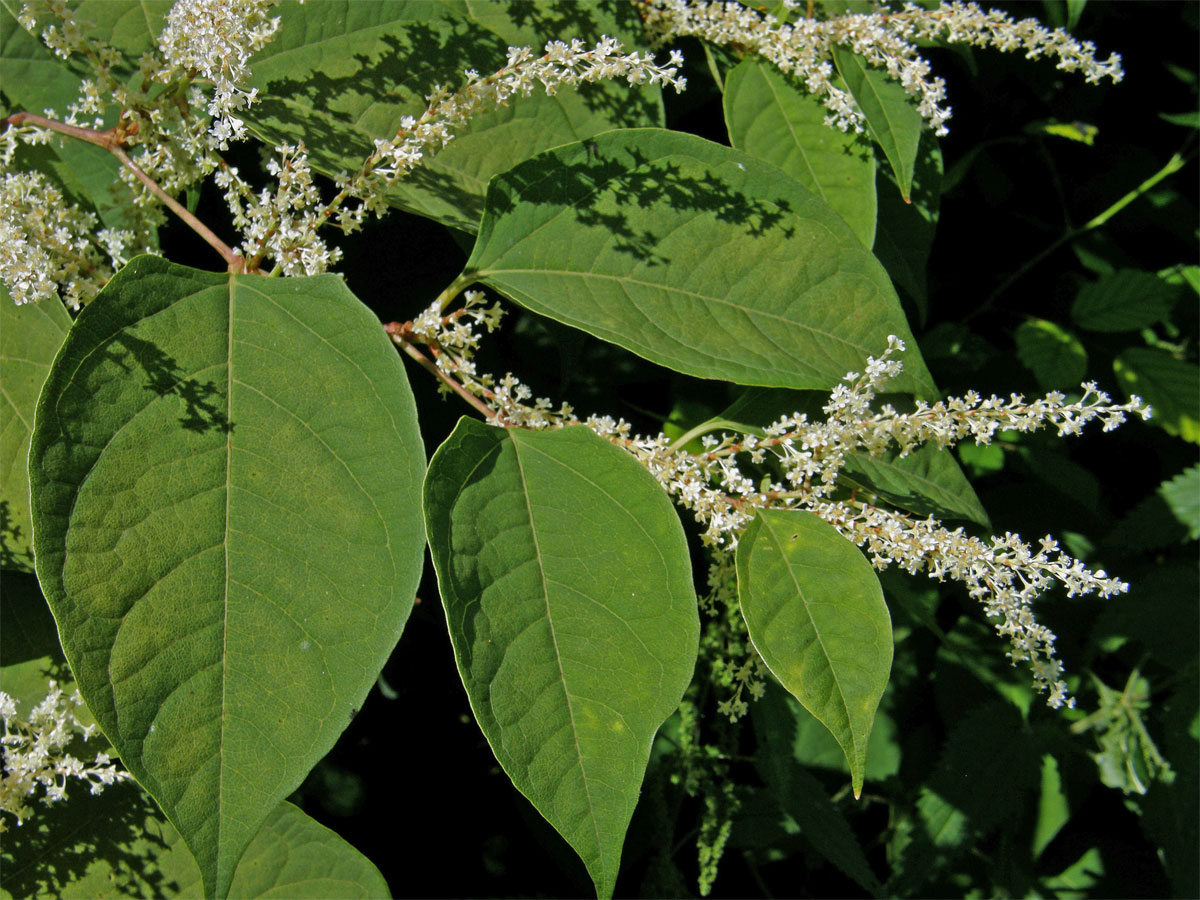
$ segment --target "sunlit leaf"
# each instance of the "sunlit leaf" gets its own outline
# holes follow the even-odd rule
[[[742,61],[727,77],[723,99],[725,118],[732,146],[778,167],[838,212],[868,249],[874,242],[876,222],[875,161],[867,146],[856,135],[844,133],[823,124],[828,112],[821,100],[801,90],[771,66],[757,59]]]
[[[890,619],[878,580],[863,554],[832,527],[808,511],[760,510],[739,541],[736,558],[739,602],[752,641],[762,659],[787,690],[835,736],[849,764],[855,796],[862,791],[868,739],[878,703],[888,679],[893,652]]]
[[[1192,466],[1179,475],[1161,485],[1160,491],[1177,520],[1187,528],[1190,539],[1194,540],[1200,537],[1200,466]]]
[[[1173,434],[1193,443],[1200,443],[1200,368],[1193,364],[1182,361],[1161,350],[1137,347],[1123,351],[1113,362],[1114,371],[1126,395],[1138,395],[1152,407],[1153,414],[1150,422]]]
[[[400,635],[419,579],[424,540],[418,500],[424,457],[412,397],[400,362],[378,323],[335,276],[283,280],[202,272],[142,256],[127,265],[81,314],[55,362],[40,399],[30,453],[36,564],[81,692],[123,761],[178,827],[199,862],[207,894],[226,895],[239,858],[265,818],[298,784],[348,724]]]
[[[556,148],[492,180],[478,240],[459,283],[484,282],[529,309],[581,329],[657,363],[691,375],[759,385],[829,389],[886,346],[887,334],[909,335],[899,303],[884,270],[833,209],[775,168],[737,151],[685,134],[651,128],[604,133],[589,141]],[[893,389],[929,394],[933,384],[919,357],[911,349]]]
[[[509,41],[532,43],[536,56],[550,39],[596,40],[603,34],[625,38],[633,11],[606,4],[528,4],[524,14],[509,4],[418,0],[379,0],[355,3],[289,2],[279,6],[280,32],[253,58],[251,83],[262,92],[261,100],[243,114],[249,127],[267,143],[304,141],[314,168],[328,175],[358,171],[374,147],[374,140],[395,137],[405,116],[421,116],[435,84],[458,90],[470,68],[486,75],[505,66]],[[446,148],[429,148],[421,165],[387,194],[391,204],[471,233],[477,230],[488,178],[546,149],[616,127],[659,124],[663,116],[658,86],[633,88],[623,83],[604,83],[547,95],[538,87],[530,97],[516,96],[505,106],[477,113]]]
[[[628,455],[582,426],[547,432],[493,428],[465,418],[433,457],[424,490],[428,532],[456,659],[476,718],[506,774],[584,860],[601,898],[612,895],[626,832],[637,800],[655,732],[677,705],[696,665],[699,625],[688,550],[677,515],[654,478]]]
[[[14,304],[6,287],[0,284],[0,568],[33,572],[33,563],[27,458],[36,402],[54,357],[71,325],[70,317],[58,298],[19,306]]]
[[[906,201],[910,199],[915,163],[924,121],[902,86],[880,71],[867,66],[862,57],[834,43],[831,48],[835,65],[866,119],[867,130],[883,151],[894,173],[901,195]]]
[[[1074,334],[1057,323],[1044,319],[1032,318],[1021,323],[1014,336],[1018,359],[1034,373],[1039,385],[1045,390],[1068,390],[1080,384],[1086,374],[1088,357],[1085,347]]]

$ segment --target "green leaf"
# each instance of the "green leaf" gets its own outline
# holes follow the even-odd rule
[[[889,614],[876,575],[862,553],[832,527],[811,513],[797,510],[760,510],[739,541],[736,556],[739,601],[752,643],[772,673],[800,703],[832,732],[849,762],[855,796],[861,793],[865,771],[867,743],[878,703],[888,679],[893,649]]]
[[[1196,365],[1182,361],[1160,350],[1135,347],[1122,352],[1113,362],[1114,371],[1126,395],[1138,395],[1152,407],[1153,413],[1150,422],[1159,426],[1169,433],[1194,443],[1200,443],[1200,369]]]
[[[1084,286],[1079,292],[1072,306],[1071,316],[1078,326],[1087,330],[1099,332],[1135,331],[1154,324],[1167,317],[1180,296],[1180,287],[1170,284],[1154,273],[1129,269],[1121,269]]]
[[[80,690],[125,764],[163,808],[198,858],[207,894],[226,895],[238,860],[269,812],[295,788],[346,727],[400,635],[420,574],[424,538],[418,503],[423,454],[411,393],[400,361],[377,322],[336,277],[277,279],[207,273],[142,256],[125,267],[81,314],[51,369],[38,406],[30,457],[36,565]]]
[[[922,133],[918,148],[909,201],[905,201],[895,188],[894,172],[881,168],[877,169],[878,220],[874,253],[887,270],[894,283],[911,297],[923,320],[928,310],[927,262],[932,248],[939,216],[943,181],[943,158],[937,140],[927,133]]]
[[[0,897],[87,899],[114,898],[201,897],[200,870],[181,838],[145,792],[133,782],[122,782],[92,796],[81,781],[69,780],[66,800],[37,808],[34,816],[18,829],[10,829],[0,849],[4,877]],[[242,856],[231,887],[231,896],[248,899],[257,897],[338,898],[388,896],[388,887],[376,868],[352,847],[287,802],[279,804]],[[68,693],[76,688],[59,643],[55,622],[33,575],[3,573],[3,601],[0,608],[0,688],[15,698],[20,713],[26,714],[47,695],[52,678]],[[81,759],[92,759],[106,744],[93,738],[69,748]],[[92,721],[85,708],[76,714],[85,726]]]
[[[581,856],[601,898],[612,895],[626,831],[637,800],[655,732],[676,707],[692,675],[698,647],[699,623],[686,542],[677,515],[653,476],[622,451],[582,426],[547,432],[498,429],[464,418],[432,459],[424,490],[429,538],[456,659],[477,721],[509,778]]]
[[[694,376],[773,386],[829,389],[885,347],[887,334],[910,335],[886,273],[832,209],[777,169],[737,151],[685,134],[653,128],[604,133],[589,141],[556,148],[492,180],[479,237],[459,284],[481,281],[529,309],[619,345],[654,362]],[[894,390],[931,394],[932,381],[917,354],[910,352]]]
[[[933,515],[938,518],[965,519],[986,526],[990,525],[988,514],[951,452],[932,445],[923,445],[904,458],[893,455],[877,459],[864,454],[847,455],[845,471],[850,480],[873,491],[893,505],[922,516]]]
[[[977,708],[954,726],[938,766],[921,791],[918,807],[932,844],[945,848],[963,848],[972,832],[987,832],[1007,821],[1017,820],[1026,810],[1034,787],[1040,783],[1040,762],[1028,727],[1011,704],[995,701]]]
[[[328,175],[359,170],[378,139],[394,137],[404,116],[420,116],[436,83],[457,90],[464,82],[467,68],[487,74],[506,65],[508,39],[531,42],[538,52],[547,40],[574,37],[591,41],[606,33],[621,38],[628,28],[628,16],[614,16],[605,5],[534,6],[526,17],[504,4],[390,0],[366,3],[285,3],[279,7],[281,26],[273,41],[253,57],[251,84],[262,92],[260,101],[244,113],[248,127],[267,143],[305,141],[314,168]],[[508,106],[476,116],[445,149],[428,151],[430,158],[388,193],[389,203],[473,234],[478,228],[487,182],[493,175],[548,148],[616,127],[662,123],[660,88],[608,83],[546,96],[539,86],[531,97],[515,97]],[[558,21],[571,24],[569,33],[548,32],[535,39],[530,32],[540,24],[548,28]]]
[[[1187,528],[1189,539],[1194,540],[1200,537],[1200,465],[1194,465],[1172,479],[1163,483],[1159,490],[1177,520]]]
[[[781,809],[796,821],[806,837],[821,854],[866,890],[876,896],[881,895],[881,887],[843,814],[831,801],[822,784],[805,770],[805,760],[795,754],[805,720],[816,723],[791,697],[773,685],[769,685],[766,694],[752,706],[756,734],[759,740],[756,766]],[[828,741],[829,735],[823,732],[822,736]]]
[[[38,811],[31,821],[7,834],[1,856],[6,877],[0,897],[57,898],[64,900],[120,900],[124,898],[202,898],[201,872],[182,838],[155,806],[151,798],[134,783],[128,782],[106,788],[100,796],[91,796],[80,782],[71,788],[66,801]],[[244,900],[255,898],[296,898],[300,900],[342,900],[390,897],[387,884],[377,868],[351,845],[288,802],[281,803],[272,811],[246,850],[233,877],[229,895]]]
[[[0,284],[0,568],[33,572],[33,563],[27,458],[36,402],[54,357],[71,326],[71,318],[57,298],[38,304],[15,305],[6,287]]]
[[[724,113],[731,144],[752,156],[777,166],[839,213],[868,249],[874,242],[876,221],[875,158],[855,136],[824,125],[827,109],[818,99],[800,90],[770,65],[753,58],[741,62],[727,77],[723,99]]]
[[[1036,822],[1033,835],[1031,848],[1034,858],[1038,857],[1069,820],[1071,811],[1069,799],[1064,792],[1058,765],[1054,755],[1044,754],[1042,758],[1040,792]]]
[[[835,66],[865,117],[868,132],[883,151],[894,173],[901,195],[907,203],[910,197],[916,159],[923,124],[923,120],[901,85],[891,80],[882,72],[869,68],[862,57],[834,44],[831,48]]]
[[[1018,360],[1033,372],[1040,386],[1045,390],[1060,390],[1080,384],[1086,374],[1088,355],[1083,345],[1073,333],[1054,322],[1037,318],[1030,318],[1021,323],[1014,336]]]

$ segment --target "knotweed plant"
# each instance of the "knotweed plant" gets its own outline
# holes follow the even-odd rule
[[[60,797],[68,775],[98,787],[133,774],[185,839],[209,896],[228,896],[256,834],[285,843],[309,825],[285,800],[332,745],[374,684],[412,608],[428,541],[455,655],[474,715],[504,771],[581,856],[600,896],[611,896],[654,735],[675,714],[679,783],[705,800],[699,843],[701,893],[710,888],[739,800],[728,770],[739,721],[776,682],[827,729],[844,753],[854,796],[863,791],[867,740],[891,667],[893,630],[875,571],[893,568],[958,585],[1009,644],[1007,654],[1054,709],[1075,706],[1053,634],[1034,614],[1048,590],[1110,598],[1130,586],[1063,549],[1054,537],[983,536],[863,479],[863,461],[878,461],[920,496],[913,456],[1047,429],[1064,438],[1151,414],[1139,396],[1118,404],[1093,381],[1076,394],[941,397],[918,350],[886,271],[834,207],[767,159],[660,127],[662,89],[685,90],[679,38],[697,38],[784,77],[798,104],[816,98],[830,127],[879,140],[886,124],[851,72],[897,84],[933,135],[947,133],[947,89],[917,48],[953,43],[1047,58],[1090,83],[1122,79],[1120,60],[1063,33],[963,2],[827,16],[819,5],[785,2],[774,14],[728,1],[638,0],[625,8],[575,7],[578,34],[548,33],[537,46],[506,39],[545,26],[539,4],[499,3],[482,12],[259,0],[180,0],[143,34],[112,30],[108,9],[28,2],[17,17],[29,54],[51,50],[79,95],[62,109],[34,106],[36,86],[19,83],[3,137],[0,274],[8,293],[5,346],[36,308],[53,324],[19,354],[42,367],[25,400],[26,440],[4,466],[29,476],[26,494],[8,493],[56,624],[80,691],[129,772],[62,755],[75,713],[58,688],[25,724],[5,694],[5,809],[25,821],[35,784]],[[758,420],[727,411],[677,433],[647,432],[613,413],[536,397],[518,373],[490,374],[480,360],[514,303],[686,376],[732,385],[821,392],[820,405]],[[382,326],[332,270],[347,257],[348,237],[398,208],[467,230],[474,246],[464,270],[431,303],[398,284],[400,319]],[[469,411],[426,465],[416,409],[397,347]],[[169,213],[219,253],[225,272],[192,270],[157,255]],[[83,185],[63,177],[86,144],[115,158]],[[707,564],[707,592],[697,599],[687,534],[673,507],[684,510]],[[201,222],[197,198],[215,188],[229,213],[226,222]],[[955,463],[936,488],[978,505]],[[907,199],[914,158],[894,170]],[[699,740],[701,723],[716,718],[719,739]],[[240,149],[261,144],[258,172]]]

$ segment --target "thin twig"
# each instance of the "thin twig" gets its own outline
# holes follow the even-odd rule
[[[410,340],[411,333],[408,329],[408,323],[391,322],[383,327],[393,342],[414,360],[462,398],[489,420],[497,419],[498,413],[488,407],[478,398],[469,392],[465,388],[443,371]]]
[[[15,127],[27,123],[54,131],[86,142],[102,148],[113,154],[159,200],[221,255],[231,273],[245,272],[245,261],[196,217],[167,193],[129,157],[121,145],[125,135],[121,125],[102,131],[72,125],[27,112],[19,112],[6,117],[5,122]]]

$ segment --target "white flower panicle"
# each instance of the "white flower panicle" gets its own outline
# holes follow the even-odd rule
[[[289,276],[321,274],[341,259],[342,250],[328,246],[318,233],[325,220],[319,191],[314,182],[304,145],[284,145],[274,147],[277,156],[267,162],[267,170],[276,180],[276,187],[255,192],[239,175],[237,168],[222,165],[214,175],[214,182],[225,191],[225,199],[243,239],[237,250],[244,258],[255,260],[273,258],[283,274]]]
[[[476,115],[506,105],[515,96],[530,96],[538,84],[551,96],[562,86],[574,88],[582,84],[621,79],[632,85],[661,83],[682,91],[686,80],[677,74],[683,57],[673,50],[666,66],[658,65],[651,54],[624,53],[620,41],[604,36],[590,49],[577,39],[570,42],[552,41],[545,45],[543,56],[535,57],[530,47],[509,47],[506,66],[483,78],[475,70],[466,71],[466,83],[454,93],[444,86],[435,86],[428,98],[428,107],[420,117],[405,117],[395,137],[375,141],[375,149],[360,174],[343,182],[347,195],[361,199],[373,212],[382,209],[387,188],[413,170],[431,150],[440,150]]]
[[[133,233],[125,231],[98,227],[96,216],[73,205],[39,172],[5,172],[0,177],[0,279],[7,287],[14,302],[18,305],[58,297],[73,309],[96,294],[137,246]]]
[[[244,85],[249,75],[248,61],[251,55],[270,41],[279,27],[280,18],[269,18],[268,12],[279,0],[177,0],[167,16],[167,25],[159,37],[158,51],[171,67],[158,76],[160,81],[170,81],[176,68],[212,82],[213,92],[206,109],[212,119],[210,138],[212,145],[219,149],[227,149],[229,142],[242,139],[245,134],[245,123],[235,113],[250,106],[256,99],[257,89],[246,90]]]
[[[119,771],[106,752],[99,752],[90,763],[85,763],[66,751],[80,737],[86,741],[97,731],[94,725],[83,725],[75,715],[84,703],[77,690],[68,697],[54,681],[49,681],[49,695],[31,711],[27,719],[20,718],[15,700],[6,693],[0,692],[0,716],[4,731],[0,741],[3,759],[3,771],[0,775],[0,810],[14,816],[19,826],[33,814],[29,802],[42,790],[42,803],[47,805],[66,798],[69,779],[74,778],[87,783],[91,794],[99,794],[105,787],[129,778],[129,772]],[[0,816],[0,832],[6,831],[6,820]]]
[[[1012,532],[985,542],[930,518],[923,520],[877,506],[839,490],[838,477],[849,452],[878,456],[895,449],[901,457],[928,441],[944,449],[966,438],[986,445],[1001,428],[1025,432],[1053,426],[1061,436],[1079,434],[1085,424],[1098,419],[1109,432],[1133,413],[1148,419],[1151,410],[1136,396],[1118,406],[1093,383],[1085,384],[1082,398],[1070,403],[1058,392],[1030,402],[1015,394],[1006,401],[973,393],[929,405],[918,401],[913,412],[901,414],[887,404],[877,413],[870,408],[878,388],[903,370],[895,355],[906,349],[903,340],[889,335],[887,350],[877,359],[868,357],[863,374],[850,372],[824,405],[825,421],[811,421],[803,412],[783,417],[757,434],[703,434],[701,453],[687,452],[664,435],[636,436],[627,422],[600,415],[581,420],[566,403],[556,412],[546,397],[527,404],[532,392],[509,373],[499,380],[477,373],[472,357],[479,340],[470,322],[486,322],[490,331],[499,322],[499,307],[482,308],[482,294],[468,291],[467,308],[446,315],[436,303],[411,324],[410,333],[433,349],[438,369],[486,404],[496,425],[544,429],[582,423],[636,457],[668,493],[705,528],[701,538],[717,555],[731,551],[758,508],[796,508],[814,512],[865,551],[877,569],[896,565],[908,572],[961,582],[1011,643],[1010,660],[1029,664],[1037,690],[1047,692],[1050,706],[1070,705],[1060,663],[1054,656],[1054,634],[1034,620],[1031,601],[1057,584],[1071,596],[1095,593],[1105,598],[1128,590],[1128,585],[1061,552],[1052,537],[1043,537],[1036,552]],[[782,477],[754,479],[741,469],[741,461],[761,468],[765,464]]]
[[[1118,54],[1100,62],[1091,43],[1078,41],[1061,30],[1049,30],[1033,19],[1015,21],[1000,10],[983,11],[974,3],[950,2],[930,11],[907,2],[901,11],[882,9],[875,13],[842,15],[825,20],[802,17],[788,23],[736,3],[699,0],[646,0],[644,13],[647,27],[663,41],[683,36],[694,36],[738,50],[755,52],[798,81],[823,101],[828,111],[826,123],[845,131],[864,132],[865,119],[853,96],[833,83],[832,47],[841,46],[861,55],[871,67],[880,69],[918,99],[918,111],[937,135],[946,135],[950,108],[943,105],[946,86],[916,50],[922,41],[941,41],[993,48],[1008,52],[1024,50],[1028,58],[1057,57],[1060,70],[1081,72],[1091,84],[1107,76],[1117,82],[1123,77]]]

